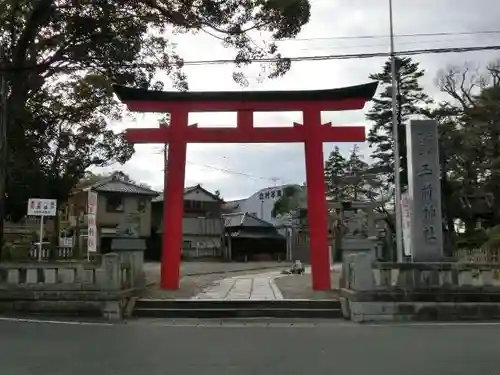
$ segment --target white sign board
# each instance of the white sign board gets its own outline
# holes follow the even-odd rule
[[[57,216],[57,200],[53,199],[30,198],[28,202],[27,215],[30,216]]]
[[[98,195],[96,192],[90,191],[88,193],[87,209],[87,213],[90,215],[96,215],[97,213],[97,205]]]
[[[402,229],[404,249],[404,256],[411,256],[411,229],[412,225],[411,216],[411,207],[409,194],[407,192],[402,194],[401,206],[402,222]]]
[[[88,235],[87,240],[88,252],[97,252],[97,241],[98,241],[96,220],[98,196],[96,192],[90,191],[88,192],[87,209]]]
[[[71,237],[61,237],[59,240],[59,246],[64,247],[73,247],[73,238]]]

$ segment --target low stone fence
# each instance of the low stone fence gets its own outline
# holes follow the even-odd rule
[[[125,257],[121,254],[110,253],[102,256],[100,262],[76,261],[30,262],[10,262],[0,263],[0,312],[43,312],[84,314],[89,313],[98,313],[108,318],[121,318],[125,312],[127,303],[145,285],[142,267],[142,262],[134,262],[129,252]],[[140,269],[136,266],[140,263]]]
[[[343,276],[344,284],[341,290],[341,299],[344,316],[358,322],[406,320],[423,320],[500,319],[500,264],[472,263],[395,263],[376,262],[369,254],[353,254],[347,258],[343,266]]]
[[[382,263],[375,262],[373,266],[374,287],[380,289],[399,289],[403,290],[430,289],[436,288],[440,290],[460,288],[462,291],[465,287],[475,289],[500,288],[500,264],[476,263]]]

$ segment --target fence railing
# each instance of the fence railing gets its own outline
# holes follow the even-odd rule
[[[456,249],[454,253],[455,259],[460,262],[475,263],[500,263],[500,248],[490,248],[482,247],[484,248],[466,249]]]
[[[72,247],[67,247],[59,246],[55,249],[51,249],[43,246],[41,250],[38,245],[34,244],[30,249],[29,254],[29,260],[42,260],[46,261],[52,258],[65,260],[74,258],[74,252]],[[55,251],[55,254],[51,254],[52,251]],[[41,258],[40,255],[40,250],[41,252]]]
[[[222,254],[222,249],[218,248],[184,248],[183,247],[182,252],[183,257],[191,259],[200,258],[217,258],[222,257],[223,253]]]

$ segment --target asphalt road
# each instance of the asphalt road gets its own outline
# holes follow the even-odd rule
[[[3,374],[67,375],[110,374],[122,375],[143,374],[153,375],[160,374],[274,375],[305,374],[391,375],[412,374],[426,375],[497,374],[500,368],[500,325],[430,325],[408,326],[362,326],[345,323],[312,325],[308,324],[248,325],[166,326],[159,321],[139,322],[123,325],[74,325],[28,322],[0,321],[0,366]]]

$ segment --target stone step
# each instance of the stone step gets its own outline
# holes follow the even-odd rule
[[[302,299],[280,300],[254,300],[250,299],[232,300],[187,299],[183,300],[165,299],[138,299],[135,304],[135,308],[162,309],[211,309],[215,308],[230,309],[248,308],[283,309],[307,309],[311,310],[318,309],[340,309],[340,302],[337,300],[308,300]]]
[[[143,299],[137,301],[133,312],[133,316],[138,317],[161,318],[257,318],[261,317],[278,318],[341,318],[340,301],[332,300],[159,300]]]
[[[342,317],[340,309],[291,309],[273,308],[269,309],[263,308],[216,308],[194,309],[187,309],[183,308],[179,309],[140,308],[139,308],[134,310],[133,316],[147,318],[198,318],[202,319],[207,318],[294,318],[320,318],[337,319]]]

